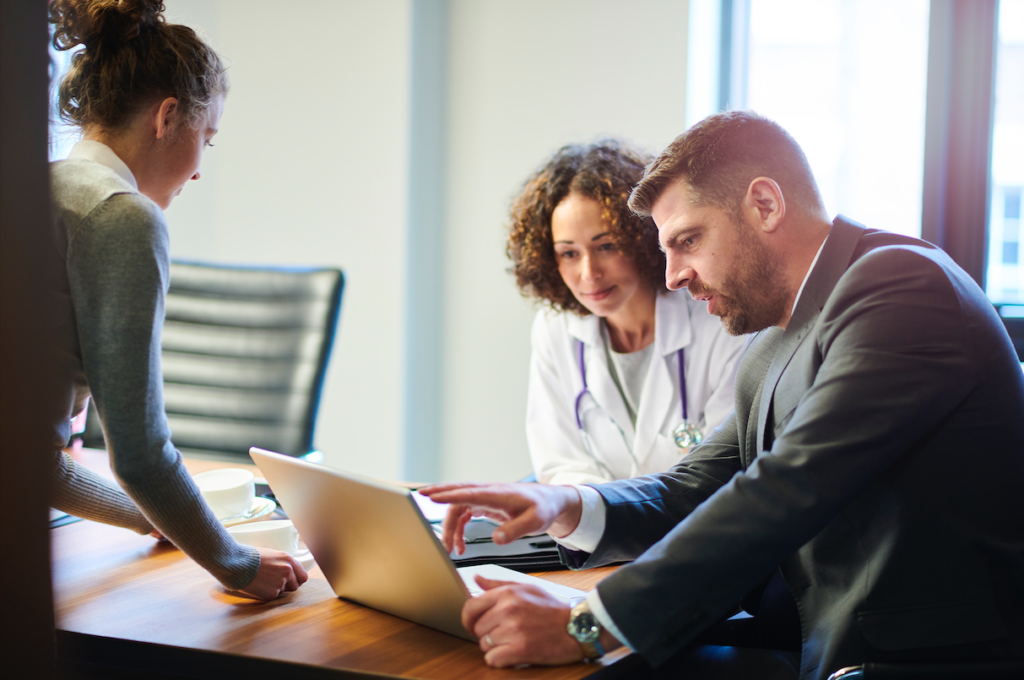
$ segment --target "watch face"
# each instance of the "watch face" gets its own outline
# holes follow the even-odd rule
[[[583,611],[573,616],[570,621],[569,628],[570,634],[576,639],[581,642],[589,642],[597,639],[600,633],[600,628],[593,614],[588,611]]]

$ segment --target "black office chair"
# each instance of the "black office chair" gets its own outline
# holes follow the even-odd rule
[[[842,669],[830,675],[828,680],[1020,680],[1024,675],[1024,661],[990,661],[986,662],[957,662],[922,664],[871,663]]]
[[[173,262],[170,269],[170,287],[166,300],[166,319],[162,339],[162,362],[165,404],[173,442],[184,454],[194,457],[249,462],[248,447],[257,446],[297,457],[312,451],[317,409],[340,309],[344,275],[337,269],[303,269],[212,266],[204,264]],[[100,423],[91,406],[82,444],[89,447],[104,448]]]

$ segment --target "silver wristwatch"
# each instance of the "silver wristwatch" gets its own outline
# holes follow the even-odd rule
[[[600,658],[605,654],[598,639],[603,629],[585,601],[573,608],[567,628],[567,632],[579,643],[583,650],[586,661],[590,662]]]

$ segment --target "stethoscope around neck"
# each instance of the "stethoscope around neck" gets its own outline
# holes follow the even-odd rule
[[[679,382],[681,397],[681,411],[682,421],[673,431],[673,439],[678,449],[683,450],[699,444],[703,441],[703,433],[696,425],[688,422],[688,409],[684,357],[684,348],[680,348],[677,353],[678,359]],[[582,388],[576,397],[574,407],[577,425],[592,458],[597,459],[591,447],[590,439],[587,435],[580,409],[582,401],[585,395],[590,394],[586,376],[584,355],[585,347],[583,342],[577,340],[579,368],[582,382]],[[626,441],[627,447],[632,455],[631,448]]]

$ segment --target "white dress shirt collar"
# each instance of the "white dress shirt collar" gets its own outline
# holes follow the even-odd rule
[[[137,181],[129,168],[116,154],[109,146],[97,141],[84,139],[75,144],[68,156],[68,159],[83,159],[93,161],[111,169],[138,191]]]
[[[810,276],[820,256],[828,237],[826,236],[816,253],[804,277],[793,304],[791,311],[791,317],[795,311],[800,298]]]

